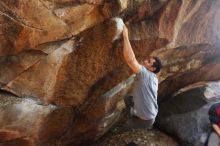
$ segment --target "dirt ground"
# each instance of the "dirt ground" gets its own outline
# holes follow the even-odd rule
[[[129,131],[123,132],[121,127],[123,126],[127,118],[127,116],[126,111],[124,111],[118,123],[110,129],[108,133],[107,133],[101,138],[98,141],[91,145],[92,146],[125,146],[131,142],[133,142],[139,146],[179,146],[179,144],[172,138],[171,137],[155,128],[151,129],[152,130],[144,129],[136,129]],[[134,145],[128,145],[131,146],[136,146]]]
[[[133,142],[139,146],[179,146],[172,138],[165,134],[155,129],[151,130],[141,129],[137,129],[131,131],[113,135],[110,135],[106,136],[98,141],[94,144],[91,146],[124,146],[129,143],[132,142]]]

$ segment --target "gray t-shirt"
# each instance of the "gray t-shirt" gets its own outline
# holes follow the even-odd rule
[[[142,119],[147,120],[149,120],[155,118],[158,112],[157,96],[158,84],[158,80],[156,74],[148,70],[143,66],[141,64],[140,72],[136,74],[136,77],[133,88],[134,106],[134,114]]]

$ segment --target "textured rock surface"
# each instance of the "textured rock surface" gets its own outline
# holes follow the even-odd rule
[[[34,100],[30,98],[18,98],[6,93],[1,93],[0,96],[1,100],[0,105],[1,103],[0,112],[0,129],[1,127],[0,133],[1,137],[0,140],[2,144],[9,145],[24,145],[22,146],[31,145],[45,145],[49,142],[49,145],[53,145],[50,141],[55,141],[62,136],[71,125],[73,120],[74,111],[71,106],[64,106],[66,107],[52,105],[46,106],[41,105],[39,101]]]
[[[220,52],[219,11],[220,1],[216,0],[209,1],[203,0],[198,1],[168,0],[155,0],[151,1],[139,0],[35,0],[28,1],[24,0],[13,1],[0,0],[0,88],[17,96],[12,99],[27,103],[26,99],[31,99],[38,102],[30,105],[39,107],[35,110],[31,109],[29,114],[22,110],[18,115],[26,115],[27,122],[13,122],[13,130],[6,119],[2,119],[1,136],[4,142],[11,142],[11,144],[30,145],[79,145],[98,138],[105,133],[118,119],[122,106],[121,97],[128,92],[133,79],[128,79],[131,75],[131,70],[125,65],[122,54],[122,42],[120,38],[121,27],[119,19],[115,19],[116,15],[128,23],[131,43],[138,60],[141,61],[149,55],[159,56],[165,66],[160,74],[159,101],[167,101],[173,93],[186,86],[202,81],[219,80],[220,76],[219,72],[220,68],[219,58]],[[67,125],[62,125],[58,122],[51,123],[47,128],[47,120],[42,120],[40,124],[36,123],[36,119],[46,119],[52,116],[59,119],[65,118]],[[1,111],[13,117],[14,113],[9,112],[18,104],[7,105],[7,110],[1,106]],[[62,110],[58,110],[65,107],[72,113],[67,117],[57,118],[56,113],[62,114]],[[33,128],[23,128],[28,121]],[[51,106],[57,110],[54,114]],[[5,100],[2,96],[1,101]]]
[[[220,86],[220,82],[197,83],[184,88],[177,92],[175,96],[164,102],[160,104],[160,109],[159,114],[157,120],[157,125],[168,133],[176,137],[180,143],[181,146],[205,146],[209,135],[211,130],[208,114],[208,111],[211,105],[215,102],[220,101],[220,92],[219,88]]]

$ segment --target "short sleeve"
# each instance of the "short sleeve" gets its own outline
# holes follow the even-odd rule
[[[137,72],[137,76],[144,77],[149,76],[150,72],[149,74],[150,70],[149,72],[142,64],[140,67],[140,70],[138,74]]]

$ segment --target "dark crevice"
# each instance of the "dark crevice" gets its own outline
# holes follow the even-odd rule
[[[0,140],[0,145],[2,143],[4,146],[4,143],[9,143],[15,141],[22,140],[23,139],[24,141],[25,137],[26,136],[23,136],[21,137],[9,140],[1,141]]]
[[[18,98],[22,98],[17,95],[9,91],[3,90],[5,89],[0,89],[0,94],[8,95],[9,96],[13,96]]]
[[[219,56],[213,59],[213,57],[210,57],[207,62],[203,64],[204,65],[196,69],[186,71],[181,73],[177,73],[177,74],[171,77],[166,78],[165,80],[160,83],[160,86],[165,86],[163,85],[170,86],[179,86],[178,88],[174,88],[176,89],[170,91],[170,89],[166,91],[164,95],[160,95],[163,93],[161,92],[159,92],[158,95],[158,103],[162,103],[171,98],[172,98],[173,94],[174,93],[180,89],[194,83],[202,81],[212,81],[219,80],[220,78],[220,76],[211,77],[204,79],[200,78],[196,78],[198,79],[192,81],[188,81],[187,83],[182,86],[177,85],[177,84],[180,80],[185,78],[185,76],[189,75],[196,76],[196,72],[199,72],[203,70],[203,68],[209,65],[210,64],[219,64],[220,60]],[[203,71],[205,74],[206,72]]]
[[[81,38],[73,36],[69,36],[67,37],[66,37],[62,39],[52,41],[40,44],[35,47],[36,48],[40,48],[46,45],[55,44],[56,45],[60,45],[66,41],[70,40],[68,39],[73,39],[77,41],[75,42],[80,42],[81,40],[80,41]]]

